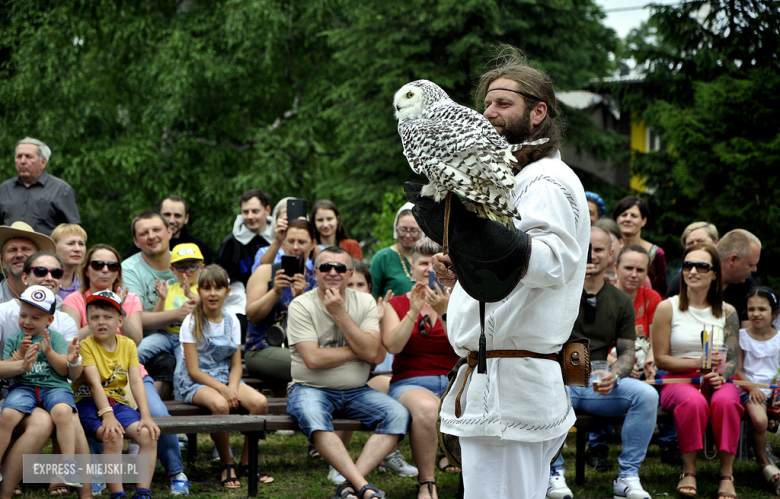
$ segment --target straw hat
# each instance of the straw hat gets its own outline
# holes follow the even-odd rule
[[[52,252],[56,252],[56,245],[51,238],[43,234],[35,232],[31,226],[24,222],[18,221],[8,226],[0,226],[0,248],[9,240],[17,238],[24,238],[33,242],[37,247],[39,251],[43,250],[47,250]]]

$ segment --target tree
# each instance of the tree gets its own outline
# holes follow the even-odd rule
[[[704,1],[700,0],[672,6],[657,6],[647,25],[629,37],[628,52],[645,71],[644,84],[632,86],[606,85],[602,87],[620,96],[622,111],[634,114],[660,133],[662,149],[648,154],[636,154],[633,164],[634,172],[644,176],[654,191],[649,197],[657,215],[650,221],[658,243],[663,243],[668,254],[680,255],[679,235],[687,224],[697,220],[706,220],[716,224],[722,233],[738,227],[753,231],[764,243],[761,261],[761,275],[776,280],[780,275],[778,213],[775,201],[780,193],[776,173],[780,158],[780,121],[777,117],[780,63],[780,11],[774,3],[755,0]]]

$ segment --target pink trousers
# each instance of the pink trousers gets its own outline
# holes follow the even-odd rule
[[[744,410],[741,404],[737,387],[728,383],[714,391],[709,405],[697,386],[689,384],[670,384],[662,387],[660,401],[664,409],[673,412],[680,451],[683,454],[703,449],[703,438],[709,421],[711,424],[717,450],[733,454],[737,453],[740,430],[740,423]]]

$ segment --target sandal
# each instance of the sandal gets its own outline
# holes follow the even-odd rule
[[[321,455],[320,454],[312,444],[310,444],[308,448],[308,457],[312,459],[322,459]]]
[[[724,492],[719,490],[717,494],[717,498],[720,499],[725,498],[729,498],[736,499],[736,495],[728,492]],[[719,481],[729,481],[734,482],[733,476],[727,475],[722,475],[720,476],[719,477]]]
[[[241,487],[240,482],[236,474],[234,464],[228,464],[221,467],[221,472],[226,472],[226,478],[222,480],[222,484],[224,488],[231,489],[237,489]],[[228,483],[239,483],[239,485],[228,485]]]
[[[24,492],[19,484],[14,488],[13,493],[13,497],[22,497],[24,494]]]
[[[417,488],[416,492],[418,497],[419,497],[420,490],[423,486],[427,485],[428,493],[430,498],[433,499],[434,495],[433,496],[434,492],[435,482],[433,481],[423,481],[425,482],[420,482],[417,484]]]
[[[357,494],[358,499],[383,499],[383,497],[380,493],[379,489],[378,489],[372,485],[367,483],[367,484],[363,486]],[[366,491],[374,491],[371,495],[366,498],[364,495]]]
[[[449,463],[445,454],[441,452],[437,459],[437,466],[440,471],[445,472],[461,472],[461,469]],[[448,464],[443,464],[444,461]]]
[[[258,470],[257,473],[259,483],[269,484],[274,482],[274,478],[269,475],[264,471]],[[245,476],[249,477],[249,465],[239,464],[238,469],[238,474],[239,478],[243,478]]]
[[[780,470],[774,464],[770,464],[762,469],[762,473],[764,477],[769,484],[773,488],[776,495],[780,495]],[[772,480],[775,476],[779,476],[777,480],[773,482]]]
[[[685,472],[680,475],[680,483],[678,483],[677,490],[678,495],[682,498],[692,499],[696,497],[697,491],[696,486],[684,486],[679,484],[685,479],[689,477],[696,478],[696,473]],[[693,492],[684,492],[686,489]]]
[[[52,484],[47,488],[47,497],[63,497],[68,495],[72,492],[69,487],[63,483],[58,483]],[[61,489],[66,491],[64,492],[56,492]]]
[[[336,490],[335,494],[331,499],[357,499],[357,496],[355,494],[354,488],[350,482],[346,481],[338,486]]]

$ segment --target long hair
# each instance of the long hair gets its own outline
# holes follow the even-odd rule
[[[715,277],[711,284],[707,294],[707,301],[712,309],[712,313],[716,318],[720,318],[723,312],[722,270],[720,257],[717,250],[708,244],[701,243],[692,246],[686,249],[683,254],[683,262],[688,254],[698,250],[705,251],[711,256],[713,270]],[[687,293],[688,288],[684,275],[680,280],[679,311],[687,311],[689,306]]]
[[[335,203],[327,199],[323,199],[316,202],[312,208],[310,219],[315,231],[315,237],[318,243],[322,245],[321,236],[316,227],[316,214],[318,210],[323,209],[333,211],[337,219],[337,225],[335,233],[336,237],[336,244],[340,243],[342,240],[347,239],[346,231],[341,219],[340,213]]]
[[[205,267],[200,274],[197,282],[199,290],[202,288],[229,288],[229,278],[227,272],[220,266],[216,264],[212,264]],[[208,322],[203,305],[203,301],[201,299],[192,312],[192,316],[193,326],[192,333],[199,344],[204,338],[204,330],[208,328]]]
[[[107,250],[114,254],[118,263],[120,264],[116,280],[110,290],[111,291],[117,293],[121,290],[123,286],[121,262],[121,258],[117,250],[112,247],[102,243],[98,243],[91,247],[85,256],[84,261],[79,271],[79,274],[82,282],[81,291],[86,304],[86,297],[85,293],[90,287],[90,281],[87,272],[89,266],[92,260],[94,253],[99,250]]]
[[[562,146],[565,127],[565,121],[559,112],[552,81],[541,69],[532,67],[522,51],[510,45],[503,44],[498,46],[497,56],[489,64],[492,68],[481,76],[475,94],[477,109],[484,110],[484,102],[490,85],[496,80],[502,78],[510,79],[516,83],[525,103],[527,113],[542,101],[547,105],[547,114],[543,120],[532,132],[527,140],[531,141],[542,138],[549,138],[548,142],[540,146],[524,148],[516,154],[520,167],[524,166],[545,157],[552,157]]]

